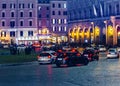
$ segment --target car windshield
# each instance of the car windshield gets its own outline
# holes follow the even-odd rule
[[[49,56],[51,54],[47,53],[41,53],[38,55],[43,56]]]
[[[74,56],[78,53],[73,53],[70,52],[66,53],[66,56]]]
[[[115,50],[109,50],[109,52],[115,52]]]
[[[95,53],[91,50],[86,50],[82,53],[84,54]]]

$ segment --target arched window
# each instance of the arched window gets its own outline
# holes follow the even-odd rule
[[[87,13],[85,9],[84,11],[84,17],[86,20],[87,17]]]
[[[92,9],[89,9],[90,14],[90,18],[94,17],[92,15]]]
[[[118,16],[119,12],[119,4],[117,4],[116,7],[116,13]]]
[[[112,15],[112,7],[113,6],[109,5],[109,15]]]

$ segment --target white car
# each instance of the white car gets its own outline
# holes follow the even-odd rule
[[[116,48],[118,49],[119,57],[120,55],[120,47]]]
[[[103,52],[107,50],[104,46],[99,46],[99,52]]]
[[[107,53],[107,58],[119,58],[119,53],[117,49],[118,48],[110,48]]]
[[[40,64],[45,63],[54,63],[57,56],[55,51],[42,51],[38,56],[38,61]]]

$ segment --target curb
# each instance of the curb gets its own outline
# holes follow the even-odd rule
[[[34,61],[30,62],[26,62],[18,63],[14,63],[4,64],[0,64],[0,67],[7,66],[15,66],[24,65],[37,64],[37,61]]]

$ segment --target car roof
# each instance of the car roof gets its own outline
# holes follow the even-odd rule
[[[109,50],[117,50],[117,48],[109,48]]]
[[[42,51],[42,53],[54,53],[56,51]]]

